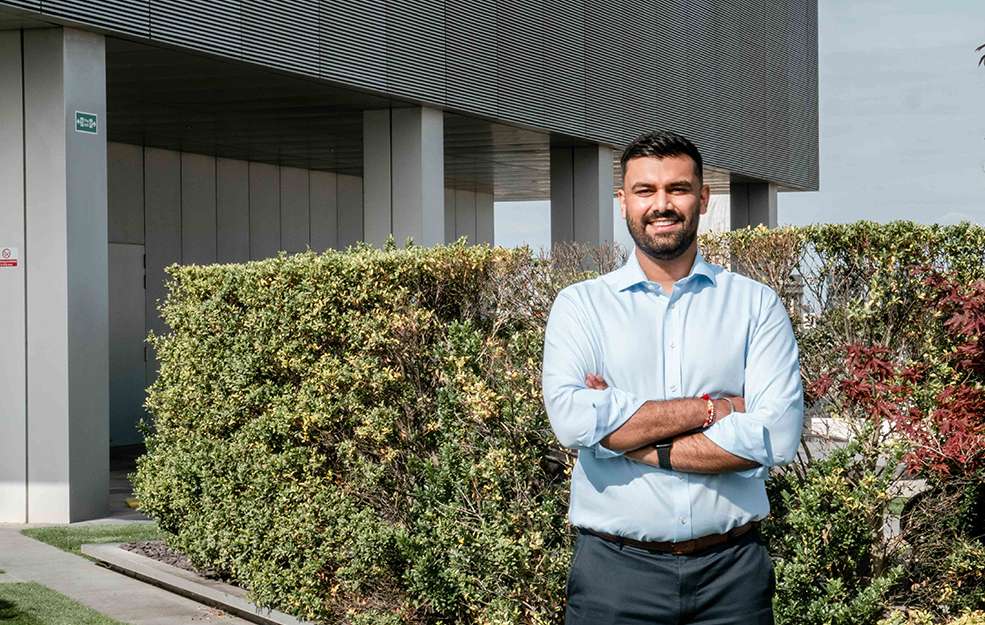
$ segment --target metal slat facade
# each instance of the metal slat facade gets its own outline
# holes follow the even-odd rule
[[[568,137],[622,146],[641,132],[655,128],[677,130],[694,138],[712,167],[797,188],[816,189],[818,184],[817,91],[817,0],[44,0],[0,0],[0,4],[50,15],[107,30],[316,77],[385,96],[392,95],[466,114],[476,114]]]
[[[545,32],[543,27],[544,11],[544,0],[500,0],[497,4],[497,27],[498,61],[497,72],[499,99],[499,117],[505,120],[546,128],[551,116],[546,103],[543,58]]]
[[[568,134],[579,135],[584,132],[586,121],[585,46],[581,44],[585,39],[584,9],[582,0],[545,0],[543,29],[551,35],[544,38],[543,60],[544,64],[544,101],[549,114],[557,129]]]
[[[319,72],[319,8],[317,0],[242,0],[242,59],[262,64],[306,73],[317,76]]]
[[[16,8],[23,9],[40,13],[41,11],[41,0],[3,0],[0,4]]]
[[[622,70],[622,30],[613,24],[613,16],[622,14],[626,0],[584,0],[585,12],[586,108],[586,138],[604,143],[619,145],[632,140],[626,136],[639,134],[644,128],[632,127],[626,123],[627,99],[627,81],[633,80],[630,72]]]
[[[492,116],[498,115],[497,39],[489,35],[497,31],[496,0],[446,0],[446,101],[449,106]]]
[[[430,103],[444,104],[446,100],[445,78],[446,74],[445,11],[444,0],[389,0],[387,14],[387,89],[389,93],[410,97]]]
[[[150,0],[150,9],[151,39],[171,43],[238,59],[242,57],[242,42],[241,2],[237,0]]]
[[[385,92],[387,87],[387,4],[386,0],[320,0],[320,76],[345,84],[357,85]]]
[[[80,21],[119,32],[145,37],[149,37],[150,31],[149,4],[146,0],[43,0],[40,12],[70,20]]]

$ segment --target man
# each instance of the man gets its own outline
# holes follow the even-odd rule
[[[771,602],[775,584],[771,560],[752,525],[770,512],[764,483],[770,467],[790,462],[796,454],[802,426],[803,400],[797,348],[785,308],[775,293],[764,285],[705,262],[696,246],[699,217],[706,212],[711,189],[702,182],[702,158],[692,142],[671,132],[641,135],[622,154],[623,187],[618,193],[622,215],[637,246],[623,269],[563,289],[553,306],[546,333],[542,386],[548,415],[561,444],[580,451],[572,473],[569,520],[579,531],[567,587],[567,625],[646,623],[729,624],[773,623]]]

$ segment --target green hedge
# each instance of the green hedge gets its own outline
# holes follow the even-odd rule
[[[161,311],[173,332],[152,338],[161,370],[147,405],[154,416],[135,478],[136,495],[173,545],[199,563],[221,569],[249,588],[256,602],[316,621],[361,623],[562,623],[564,584],[574,539],[566,521],[568,478],[573,459],[556,441],[546,417],[539,388],[543,330],[554,295],[569,283],[597,275],[581,268],[612,269],[620,260],[611,249],[560,248],[547,260],[524,250],[457,246],[313,253],[236,265],[171,267],[170,294]],[[831,348],[848,338],[889,336],[899,353],[921,351],[920,309],[907,292],[910,265],[934,262],[981,278],[983,231],[969,227],[923,227],[901,223],[749,231],[703,238],[705,256],[756,276],[783,293],[795,318],[807,384],[833,362]],[[790,486],[779,527],[809,523],[786,509],[810,498],[793,492],[806,481],[829,478],[804,474]],[[798,593],[830,583],[798,570]],[[867,615],[885,592],[885,581],[865,596]],[[804,300],[788,282],[791,272],[803,274]],[[779,556],[795,561],[797,547],[776,545]],[[845,591],[848,605],[865,589]],[[846,510],[854,510],[850,492],[843,497]]]

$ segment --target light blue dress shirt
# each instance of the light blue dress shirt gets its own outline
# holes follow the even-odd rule
[[[543,392],[549,419],[561,445],[580,451],[571,476],[569,519],[573,525],[640,540],[676,542],[724,532],[747,521],[763,519],[770,511],[764,483],[770,467],[792,462],[799,444],[803,417],[803,395],[796,342],[785,307],[774,291],[761,283],[709,264],[698,254],[687,277],[675,282],[670,295],[645,275],[634,252],[622,269],[563,289],[553,305],[546,331],[543,370]],[[703,432],[722,449],[762,464],[760,468],[742,472],[711,475],[668,471],[631,460],[600,445],[600,440],[623,425],[646,401],[698,397],[707,393],[713,397],[743,396],[747,412],[730,414]],[[610,386],[605,391],[586,388],[585,380],[588,373],[600,374]]]

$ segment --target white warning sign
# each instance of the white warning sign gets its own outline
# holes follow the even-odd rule
[[[0,268],[7,267],[17,267],[18,261],[18,248],[14,247],[2,247],[0,250]]]

